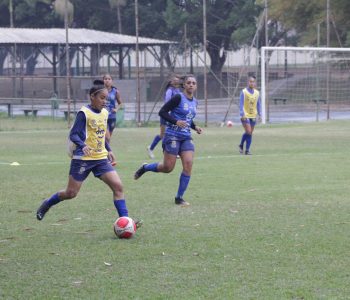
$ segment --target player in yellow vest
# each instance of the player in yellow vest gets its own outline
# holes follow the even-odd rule
[[[251,155],[250,151],[250,147],[252,140],[252,136],[256,122],[257,116],[260,120],[261,112],[261,104],[259,91],[255,88],[256,78],[253,76],[249,76],[248,81],[248,87],[243,89],[240,95],[240,114],[241,122],[245,132],[242,136],[241,142],[238,147],[239,147],[239,153],[247,155]],[[246,143],[245,152],[244,149],[244,143]]]
[[[71,199],[76,197],[84,181],[91,172],[109,186],[113,192],[113,201],[119,216],[128,216],[128,210],[125,201],[121,179],[112,165],[115,161],[115,157],[106,139],[108,112],[105,108],[108,94],[108,92],[102,80],[95,80],[94,85],[89,92],[91,104],[81,108],[77,115],[69,136],[71,161],[68,184],[65,190],[62,190],[54,194],[49,198],[43,201],[36,214],[38,220],[42,220],[49,209],[53,206],[65,200]],[[140,221],[136,221],[136,226],[140,226]]]

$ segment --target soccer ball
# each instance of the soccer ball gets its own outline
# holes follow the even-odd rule
[[[227,121],[227,125],[226,123],[227,127],[232,127],[233,126],[233,122],[231,121]]]
[[[136,225],[133,219],[132,219],[128,217],[119,217],[114,223],[114,231],[117,237],[127,239],[132,238],[136,231]]]

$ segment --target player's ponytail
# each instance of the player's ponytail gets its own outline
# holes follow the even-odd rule
[[[90,96],[94,95],[100,91],[104,89],[105,89],[104,82],[102,80],[98,79],[97,79],[93,81],[93,87],[91,87],[90,91],[89,89],[89,94]]]

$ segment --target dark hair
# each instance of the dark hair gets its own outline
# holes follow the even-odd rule
[[[89,91],[89,95],[91,96],[104,89],[105,89],[104,82],[101,80],[97,79],[93,81],[93,87],[91,87]]]
[[[189,77],[192,77],[196,79],[197,80],[195,75],[191,74],[186,74],[183,78],[183,82],[186,82]]]
[[[182,83],[181,80],[181,76],[177,75],[179,74],[173,74],[175,75],[171,76],[171,78],[167,83],[165,87],[165,91],[167,91],[168,88],[172,86],[172,81],[175,79],[173,78],[178,78],[179,80],[179,84],[181,88]]]
[[[113,79],[110,73],[105,73],[102,78],[103,78],[103,81],[107,75],[108,76],[113,80]]]
[[[249,76],[248,74],[248,79],[253,78],[255,80],[256,80],[256,76],[252,74],[250,74]]]

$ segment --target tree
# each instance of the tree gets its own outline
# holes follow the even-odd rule
[[[187,30],[189,39],[192,46],[197,47],[203,46],[203,1],[207,1],[207,40],[206,49],[211,60],[211,68],[214,73],[220,73],[226,60],[226,50],[238,49],[241,45],[242,39],[240,41],[236,40],[238,31],[242,33],[243,27],[245,30],[246,40],[251,41],[254,35],[256,27],[256,19],[262,9],[255,4],[255,0],[229,0],[223,1],[213,0],[209,1],[205,0],[201,1],[197,0],[186,0],[178,1],[174,0],[173,3],[178,6],[178,9],[172,13],[174,17],[170,19],[173,19],[180,14],[183,18],[182,24],[176,24],[176,26],[187,24]],[[169,26],[173,26],[173,23],[168,23]]]

